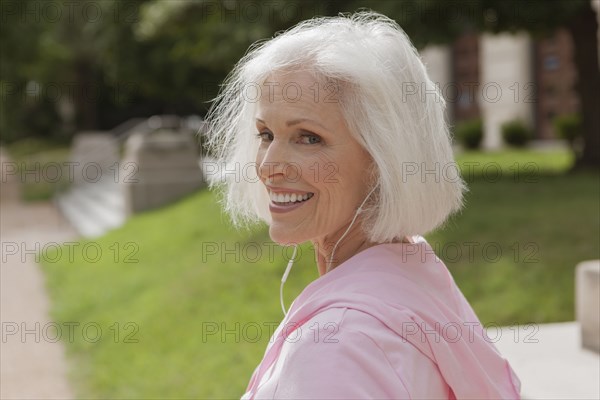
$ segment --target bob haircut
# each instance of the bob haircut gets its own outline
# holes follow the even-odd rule
[[[396,22],[383,15],[370,11],[335,17],[318,17],[305,21],[267,41],[255,43],[230,73],[207,116],[206,142],[209,151],[226,173],[209,177],[209,186],[222,188],[222,204],[236,227],[264,221],[270,225],[269,196],[257,173],[256,155],[261,141],[256,138],[255,113],[262,85],[274,72],[308,70],[321,82],[335,83],[341,89],[337,99],[350,132],[373,158],[372,181],[378,188],[363,209],[362,227],[371,241],[379,243],[390,242],[408,236],[423,235],[441,225],[449,215],[462,207],[465,185],[454,161],[448,128],[445,119],[445,102],[437,87],[430,79],[416,49]]]

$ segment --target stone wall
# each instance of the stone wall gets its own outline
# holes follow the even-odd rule
[[[193,134],[187,131],[158,130],[150,133],[135,133],[128,138],[125,144],[125,154],[121,164],[121,184],[124,191],[126,208],[128,215],[166,205],[202,187],[204,182],[199,163],[199,157],[196,140]]]

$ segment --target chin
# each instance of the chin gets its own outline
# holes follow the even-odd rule
[[[269,230],[269,233],[271,240],[281,246],[287,246],[293,244],[300,244],[308,240],[294,234],[288,230],[284,229],[274,228],[271,226]]]

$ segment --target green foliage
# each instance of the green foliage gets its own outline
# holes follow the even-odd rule
[[[39,68],[41,47],[40,39],[48,25],[40,22],[36,23],[26,18],[24,10],[29,7],[33,8],[36,2],[31,0],[24,0],[20,3],[21,7],[14,7],[15,15],[7,8],[11,8],[8,3],[5,16],[5,4],[2,4],[3,16],[0,25],[0,46],[2,50],[0,60],[0,137],[3,142],[8,143],[20,137],[25,137],[37,132],[31,131],[39,126],[48,133],[49,127],[46,122],[35,122],[31,121],[37,113],[41,113],[40,120],[50,122],[53,110],[48,110],[47,104],[36,104],[26,89],[28,82],[32,81]],[[16,1],[11,5],[16,6]]]
[[[501,129],[502,135],[504,142],[510,146],[519,147],[524,147],[529,141],[534,136],[530,128],[528,128],[524,122],[520,120],[514,120],[502,124]]]
[[[582,123],[581,118],[579,114],[567,114],[565,115],[561,115],[554,118],[553,123],[556,132],[560,138],[567,140],[572,147],[574,141],[581,136],[582,132]]]
[[[272,37],[278,31],[286,29],[303,19],[309,18],[324,11],[324,6],[314,0],[299,2],[295,0],[284,0],[273,2],[257,2],[253,0],[244,0],[233,2],[215,2],[167,1],[155,0],[144,3],[139,9],[138,20],[132,27],[132,33],[137,45],[144,48],[136,73],[141,74],[131,78],[138,80],[140,89],[144,96],[161,99],[169,104],[190,103],[201,115],[208,109],[211,100],[217,95],[220,84],[235,64],[244,54],[252,43]]]
[[[94,2],[87,7],[78,2],[24,0],[11,2],[0,26],[2,53],[0,60],[0,88],[3,100],[0,104],[0,134],[3,141],[8,142],[32,135],[48,137],[69,137],[81,129],[110,129],[130,118],[163,113],[184,115],[205,113],[225,77],[253,42],[273,36],[276,31],[286,29],[301,20],[327,12],[328,7],[337,7],[337,0],[324,5],[315,0],[299,3],[294,0],[261,3],[253,0],[230,1],[177,1],[139,0]],[[41,88],[33,100],[27,88],[31,83]],[[43,10],[55,10],[61,16],[53,19]],[[74,107],[73,115],[64,112],[65,104]]]
[[[455,130],[455,134],[458,139],[463,146],[468,149],[476,149],[480,147],[481,142],[483,138],[483,128],[481,119],[478,118],[467,121],[462,122],[458,124]]]
[[[353,11],[359,7],[365,7],[382,13],[396,20],[419,49],[430,43],[447,44],[465,32],[482,31],[500,32],[525,30],[536,36],[542,36],[565,24],[585,7],[589,7],[588,0],[483,0],[476,1],[470,0],[404,0],[400,1],[378,0],[355,0],[345,7]]]
[[[7,14],[1,23],[2,57],[0,62],[3,100],[0,105],[0,133],[4,141],[8,142],[30,136],[67,139],[79,129],[100,127],[99,121],[102,116],[102,110],[108,108],[114,111],[114,105],[110,103],[115,96],[107,96],[106,92],[117,93],[104,71],[107,65],[119,65],[125,57],[119,58],[110,55],[111,47],[122,47],[127,41],[117,35],[117,26],[125,21],[113,17],[112,8],[121,2],[94,2],[91,8],[101,16],[94,19],[86,13],[82,4],[77,2],[68,3],[56,1],[23,0],[7,6]],[[128,86],[122,84],[117,96],[125,99]],[[135,52],[129,52],[128,57],[135,59]],[[136,1],[128,1],[128,5],[135,5]]]
[[[375,0],[367,1],[321,0],[260,2],[253,0],[225,1],[184,1],[138,0],[91,2],[87,8],[80,2],[17,0],[7,3],[0,27],[0,95],[0,137],[7,142],[31,135],[66,139],[81,129],[110,129],[129,118],[149,116],[156,113],[204,114],[224,78],[252,43],[272,37],[275,33],[316,15],[334,15],[366,8],[381,12],[396,20],[419,48],[430,43],[448,43],[466,31],[514,31],[523,29],[537,36],[569,23],[585,7],[589,7],[589,0],[531,0],[526,2],[514,0],[405,0],[401,1]],[[40,9],[59,10],[61,17],[53,20]],[[27,88],[33,84],[39,85],[41,94],[33,97]],[[91,18],[98,7],[101,18]],[[579,71],[582,81],[588,81],[583,71]],[[60,101],[52,95],[57,89],[60,94]]]

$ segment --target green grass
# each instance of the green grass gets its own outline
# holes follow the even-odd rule
[[[203,191],[171,207],[135,217],[123,227],[98,240],[87,243],[90,262],[84,261],[82,251],[75,251],[74,262],[68,262],[66,255],[47,254],[47,259],[58,258],[56,262],[45,262],[49,285],[54,301],[54,316],[57,321],[80,321],[82,326],[86,323],[95,322],[106,332],[97,344],[78,338],[68,346],[69,353],[76,366],[72,372],[72,381],[77,383],[78,396],[104,398],[182,398],[239,398],[270,337],[269,322],[276,325],[282,317],[278,299],[280,278],[286,263],[282,248],[272,246],[264,229],[256,234],[234,232],[228,225],[211,192]],[[306,283],[317,276],[309,249],[305,247],[286,288],[287,307]],[[108,330],[116,321],[122,327],[132,321],[140,330],[132,337],[140,343],[123,343],[123,336],[115,343],[114,330]],[[224,249],[230,249],[232,253],[212,255],[206,250],[216,245]],[[262,260],[254,263],[257,252],[254,243],[260,244]],[[238,332],[238,338],[233,334],[220,335],[226,330]],[[100,248],[102,255],[97,261],[95,248]],[[256,342],[257,325],[262,329]],[[219,334],[209,334],[217,326]],[[122,333],[134,332],[130,328]]]
[[[272,245],[264,228],[251,232],[232,231],[212,192],[202,191],[171,206],[134,217],[124,226],[95,241],[82,243],[75,249],[72,261],[64,250],[62,254],[48,253],[44,266],[53,302],[52,316],[59,322],[80,322],[73,341],[65,340],[71,364],[71,381],[75,383],[78,397],[111,398],[239,398],[264,351],[273,328],[282,318],[278,297],[280,279],[287,262],[281,248]],[[461,154],[459,162],[499,163],[503,171],[501,180],[479,173],[470,178],[465,210],[450,220],[443,229],[426,237],[450,268],[458,284],[484,323],[504,324],[573,320],[574,267],[580,260],[599,258],[598,174],[559,174],[572,160],[561,152],[538,154],[523,152],[506,152],[494,154]],[[287,306],[317,274],[312,248],[305,244],[286,284],[285,297]],[[515,160],[524,163],[534,159],[540,170],[525,181],[508,173]],[[85,323],[95,323],[104,330],[98,342],[83,338],[81,329]],[[231,252],[212,255],[209,250],[215,245]],[[256,243],[260,245],[262,258],[255,260]],[[127,333],[133,339],[138,343],[125,343]],[[492,250],[498,248],[503,252],[499,258]],[[96,248],[101,248],[101,256],[96,256]],[[474,250],[471,258],[469,242]],[[81,251],[86,243],[88,252]]]
[[[574,161],[574,156],[572,152],[564,150],[533,151],[525,149],[506,150],[485,152],[475,151],[468,151],[458,154],[457,161],[461,168],[463,176],[468,180],[481,178],[491,182],[501,178],[508,178],[516,182],[524,182],[531,183],[541,176],[550,174],[563,173],[571,167]]]
[[[537,182],[517,182],[507,179],[492,183],[481,180],[471,181],[465,209],[461,214],[451,219],[444,229],[428,236],[429,242],[436,245],[440,255],[446,262],[463,292],[483,321],[506,325],[514,323],[564,321],[574,319],[574,267],[582,260],[600,258],[599,247],[598,174],[579,174],[571,176],[540,176]]]

